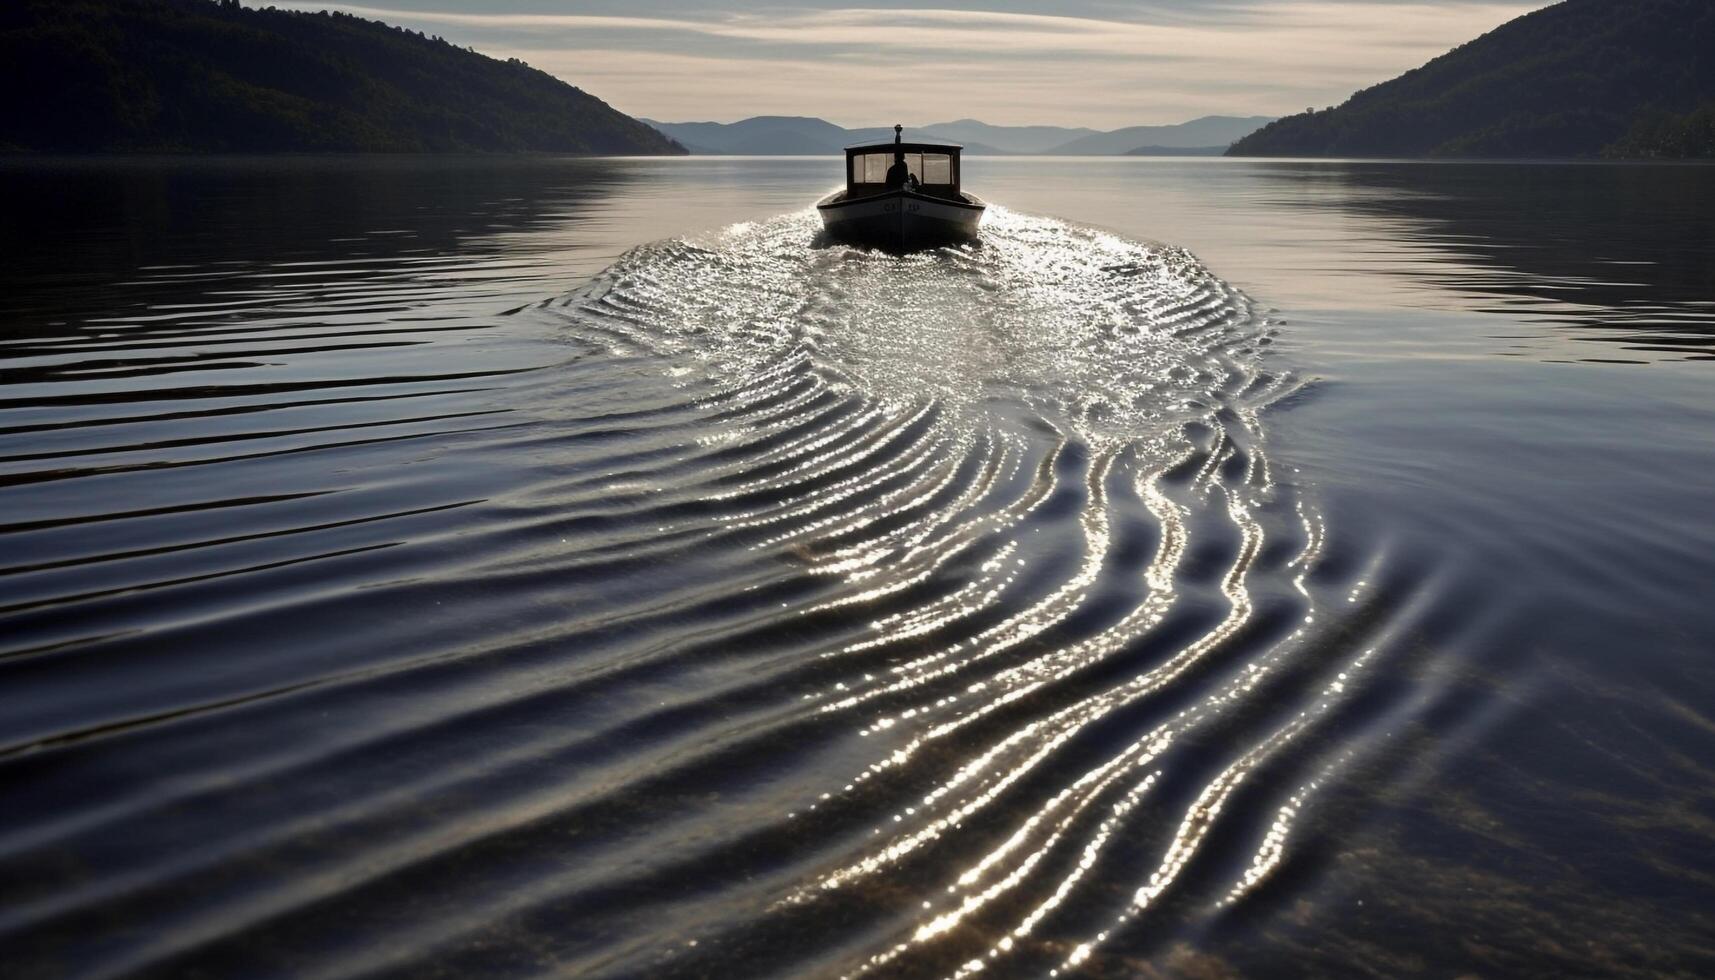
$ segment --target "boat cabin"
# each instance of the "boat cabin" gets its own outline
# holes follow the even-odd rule
[[[899,156],[903,155],[909,175],[917,185],[914,190],[920,194],[960,201],[960,144],[902,142],[902,127],[896,126],[894,141],[862,144],[845,148],[847,184],[845,199],[849,200],[881,193],[896,188],[888,187],[887,176]]]
[[[850,244],[873,246],[900,253],[912,250],[968,241],[976,237],[986,204],[961,189],[960,145],[902,141],[902,126],[894,126],[895,141],[860,144],[846,148],[846,186],[818,202],[817,208],[830,239]]]

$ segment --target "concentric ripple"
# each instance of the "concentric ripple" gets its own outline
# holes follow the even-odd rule
[[[1315,503],[1269,460],[1264,413],[1306,386],[1266,351],[1277,330],[1262,311],[1183,251],[994,208],[979,244],[896,258],[819,241],[811,213],[638,248],[575,293],[510,312],[503,330],[543,338],[556,363],[439,370],[398,377],[295,376],[285,405],[237,387],[61,392],[89,345],[40,340],[3,404],[5,432],[57,432],[52,469],[39,452],[6,452],[0,494],[36,516],[0,527],[6,551],[0,767],[10,818],[0,830],[0,940],[25,974],[467,974],[964,976],[982,970],[1048,975],[1137,956],[1238,915],[1287,867],[1325,788],[1368,751],[1365,720],[1434,710],[1439,694],[1374,683],[1420,618],[1418,570],[1335,549]],[[200,431],[118,454],[102,435],[172,417],[199,419]],[[149,506],[100,509],[102,487],[124,488]]]

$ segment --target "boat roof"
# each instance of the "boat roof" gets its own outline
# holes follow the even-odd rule
[[[958,143],[910,141],[896,142],[890,139],[879,141],[870,141],[844,146],[846,152],[863,150],[913,152],[959,151],[963,149],[963,145]]]

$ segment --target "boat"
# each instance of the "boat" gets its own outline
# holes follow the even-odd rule
[[[903,126],[895,125],[893,141],[846,146],[846,187],[819,201],[817,207],[829,236],[838,241],[900,253],[974,239],[986,205],[960,188],[960,144],[902,141]]]

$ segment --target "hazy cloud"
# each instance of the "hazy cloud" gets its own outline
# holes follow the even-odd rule
[[[1354,90],[1389,78],[1545,3],[1540,1],[1427,3],[1378,0],[1250,0],[1241,3],[1061,4],[1050,12],[997,2],[982,9],[886,7],[828,8],[815,4],[685,14],[647,0],[618,7],[525,0],[504,7],[447,0],[397,0],[385,6],[273,0],[277,6],[338,9],[438,34],[497,57],[520,57],[637,115],[672,121],[735,119],[758,114],[816,115],[850,126],[897,120],[923,122],[969,116],[995,123],[1050,123],[1101,127],[1174,122],[1209,113],[1280,114],[1341,101]]]

